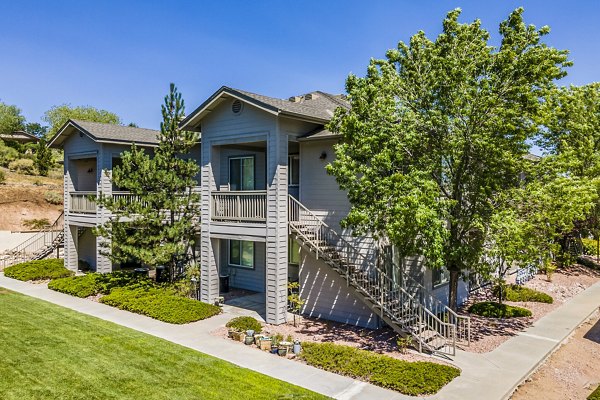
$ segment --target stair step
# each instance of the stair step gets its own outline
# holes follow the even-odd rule
[[[440,337],[440,334],[436,331],[428,329],[424,329],[426,330],[422,330],[419,334],[419,337],[423,340],[427,342],[437,337]]]
[[[446,346],[447,344],[446,340],[445,339],[441,337],[438,337],[426,343],[427,345],[428,346],[435,350],[438,350]]]

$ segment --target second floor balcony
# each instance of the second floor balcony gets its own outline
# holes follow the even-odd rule
[[[216,191],[211,193],[211,220],[216,221],[240,222],[257,223],[266,223],[267,197],[266,190],[253,190],[251,191]]]

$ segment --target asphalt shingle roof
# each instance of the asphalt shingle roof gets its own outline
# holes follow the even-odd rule
[[[134,143],[153,144],[157,144],[160,131],[149,129],[94,122],[75,120],[71,120],[76,126],[84,130],[99,141],[136,142]]]

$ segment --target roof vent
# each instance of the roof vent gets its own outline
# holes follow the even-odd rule
[[[319,97],[317,93],[307,93],[309,94],[305,94],[304,97],[305,100],[313,100]]]
[[[233,101],[232,106],[232,112],[235,114],[240,114],[243,108],[243,103],[239,100],[237,99]]]
[[[295,102],[300,102],[302,98],[302,96],[293,96],[289,98],[289,101],[292,102],[297,103]]]

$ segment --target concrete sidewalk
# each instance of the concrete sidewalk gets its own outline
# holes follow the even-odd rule
[[[237,312],[244,314],[243,310],[230,309],[228,313],[187,325],[172,325],[87,300],[74,297],[49,290],[46,286],[22,282],[5,277],[0,272],[0,286],[21,293],[152,335],[219,358],[235,364],[338,399],[411,399],[415,398],[321,370],[296,362],[273,356],[209,334],[223,325]],[[544,359],[548,356],[583,322],[600,306],[600,283],[598,283],[538,321],[530,328],[509,340],[490,353],[478,354],[459,352],[453,363],[462,370],[461,376],[455,379],[430,399],[458,400],[503,399],[510,397],[514,389],[531,374]]]

